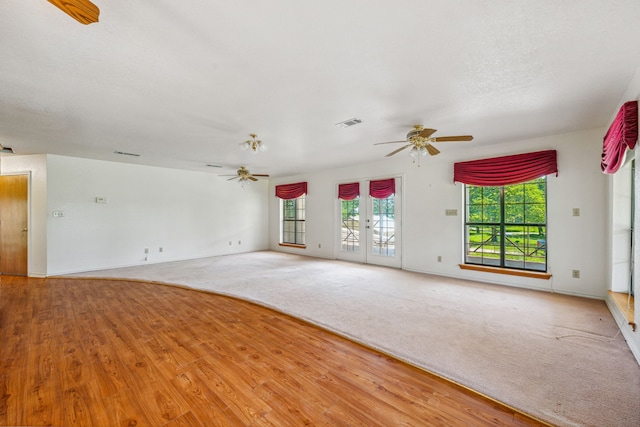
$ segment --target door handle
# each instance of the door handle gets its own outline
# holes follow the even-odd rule
[[[26,228],[21,230],[22,232],[26,232],[29,230]]]

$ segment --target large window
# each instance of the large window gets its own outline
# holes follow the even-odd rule
[[[465,185],[466,202],[465,227],[465,263],[519,269],[547,272],[546,176],[525,183],[498,187]]]
[[[288,244],[303,245],[305,244],[305,194],[295,199],[282,200],[282,243]]]

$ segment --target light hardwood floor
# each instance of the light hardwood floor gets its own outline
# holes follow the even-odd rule
[[[115,280],[46,279],[0,276],[0,425],[111,426],[360,426],[432,425],[453,426],[528,426],[544,424],[449,382],[309,324],[252,303],[193,290],[150,283]]]

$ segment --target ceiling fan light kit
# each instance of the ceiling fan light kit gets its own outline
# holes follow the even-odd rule
[[[252,153],[256,154],[259,152],[263,152],[267,150],[268,146],[264,144],[261,140],[256,139],[258,135],[254,134],[250,134],[251,139],[241,143],[240,144],[241,149],[246,151],[250,149]]]

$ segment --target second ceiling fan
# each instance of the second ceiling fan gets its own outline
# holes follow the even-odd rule
[[[432,135],[437,131],[434,129],[427,129],[420,125],[414,125],[413,129],[409,131],[406,137],[406,140],[377,143],[373,145],[404,143],[405,145],[387,154],[386,157],[392,156],[407,148],[412,147],[409,154],[412,158],[420,155],[425,156],[429,154],[433,156],[438,154],[441,152],[431,143],[438,142],[463,142],[473,140],[473,136],[469,135],[454,136],[432,137]]]
[[[258,181],[258,177],[270,177],[266,174],[253,174],[244,166],[242,166],[237,170],[235,175],[219,175],[222,176],[231,176],[231,178],[227,179],[228,181],[232,180],[239,179],[239,182],[243,184],[248,181]]]

